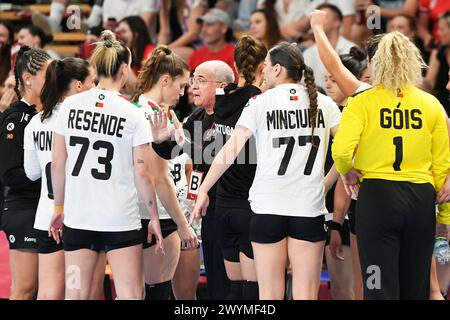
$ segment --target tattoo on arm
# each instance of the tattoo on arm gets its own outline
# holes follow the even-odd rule
[[[153,203],[150,199],[148,203],[150,207],[151,205],[152,207]]]
[[[140,164],[144,164],[145,162],[145,161],[141,159],[137,159],[137,163]]]

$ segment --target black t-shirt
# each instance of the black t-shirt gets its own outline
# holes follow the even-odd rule
[[[450,116],[450,106],[449,93],[446,87],[449,80],[448,72],[449,70],[449,65],[447,59],[447,50],[450,50],[450,47],[441,47],[438,52],[438,60],[440,64],[436,81],[435,89],[436,91],[436,96],[440,102],[444,107],[448,115]]]
[[[172,159],[183,153],[187,153],[193,161],[193,169],[204,173],[203,178],[205,177],[215,156],[214,131],[215,127],[214,114],[208,115],[203,108],[197,107],[182,126],[187,132],[187,140],[183,147],[179,147],[174,139],[162,142],[161,144],[152,143],[153,148],[158,155],[165,159]],[[210,206],[212,207],[215,202],[215,192],[216,186],[213,186],[208,193],[210,200]]]
[[[0,123],[0,180],[3,185],[9,187],[8,193],[6,195],[4,203],[4,211],[11,210],[17,210],[36,209],[40,195],[40,187],[41,183],[40,179],[36,181],[32,181],[27,178],[25,172],[23,165],[24,157],[23,145],[24,137],[24,129],[36,112],[34,108],[21,101],[17,101],[10,106],[4,113]]]
[[[216,205],[223,207],[244,208],[251,209],[248,201],[249,191],[254,179],[256,170],[256,146],[254,138],[250,138],[247,142],[234,162],[222,176],[217,183],[217,194]],[[215,111],[216,133],[216,152],[219,152],[220,149],[231,136],[245,106],[252,97],[261,93],[260,89],[254,86],[249,86],[241,88],[237,88],[235,84],[231,84],[225,88],[225,95],[216,95]]]

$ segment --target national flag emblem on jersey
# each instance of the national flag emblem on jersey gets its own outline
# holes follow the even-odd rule
[[[96,102],[95,106],[99,108],[103,108],[103,103],[99,102]]]
[[[290,101],[298,101],[298,96],[290,96]]]
[[[10,134],[6,134],[6,139],[8,140],[12,140],[14,136],[11,132]]]

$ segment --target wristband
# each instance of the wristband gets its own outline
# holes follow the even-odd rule
[[[62,214],[64,211],[64,205],[55,205],[54,208],[54,212],[57,214]]]
[[[331,230],[335,230],[339,232],[340,234],[342,231],[342,225],[340,223],[333,221],[332,220],[329,226],[330,231]]]

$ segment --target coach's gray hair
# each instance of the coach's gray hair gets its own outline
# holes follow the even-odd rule
[[[235,79],[234,74],[232,69],[229,65],[222,61],[218,60],[212,60],[202,63],[196,68],[200,68],[210,70],[214,77],[214,80],[220,82],[230,83],[234,82]]]

